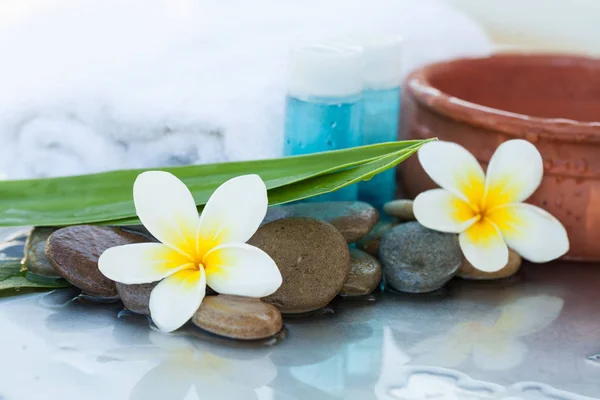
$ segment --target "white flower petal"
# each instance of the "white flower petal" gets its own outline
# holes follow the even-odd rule
[[[417,220],[420,224],[430,229],[443,232],[454,233],[461,233],[478,220],[477,217],[469,205],[465,202],[444,189],[433,189],[419,194],[414,201],[414,213]]]
[[[501,235],[499,230],[490,220],[486,218],[475,223],[464,232],[459,235],[460,246],[466,259],[476,268],[483,271],[490,272],[498,271],[506,265],[508,261],[508,249]]]
[[[172,275],[164,279],[152,290],[149,305],[151,318],[160,330],[166,332],[174,331],[186,323],[198,309],[205,295],[206,285],[206,277],[202,267],[198,270],[183,270]]]
[[[193,267],[188,259],[167,246],[159,243],[139,243],[113,247],[106,250],[100,257],[98,261],[98,266],[100,270],[105,276],[114,281],[126,284],[136,284],[149,283],[160,280],[180,270]]]
[[[191,193],[184,183],[172,174],[161,171],[148,171],[139,175],[134,184],[133,193],[136,212],[142,223],[150,233],[160,241],[186,254],[191,258],[195,257],[196,241],[196,234],[199,223],[199,218],[194,199]]]
[[[268,205],[267,190],[265,184],[258,175],[244,175],[229,180],[222,184],[213,194],[208,201],[201,214],[198,232],[198,254],[204,254],[214,247],[228,243],[244,243],[255,233],[266,215]]]
[[[563,225],[552,215],[540,208],[527,204],[520,203],[496,208],[487,213],[489,217],[500,230],[507,244],[524,258],[532,262],[540,263],[547,262],[560,257],[567,253],[569,249],[569,241],[567,233]]]
[[[264,297],[273,293],[281,286],[282,278],[280,271],[271,257],[262,250],[247,244],[227,244],[215,248],[205,255],[203,263],[206,270],[208,284],[212,289],[221,294],[226,294],[253,297]]]
[[[419,160],[424,169],[433,181],[440,186],[463,200],[470,203],[479,205],[483,196],[485,184],[485,178],[483,170],[474,156],[463,147],[455,143],[440,141],[426,143],[418,152]]]
[[[543,175],[543,163],[541,155],[534,145],[524,140],[510,140],[500,145],[492,157],[487,170],[485,202],[487,209],[511,203],[521,202],[531,196],[541,183]]]

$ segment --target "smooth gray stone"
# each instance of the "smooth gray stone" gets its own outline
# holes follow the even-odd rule
[[[417,222],[409,222],[394,227],[382,237],[379,250],[380,260],[382,264],[386,284],[397,291],[413,293],[424,293],[434,291],[444,286],[457,272],[461,265],[463,258],[458,239],[458,235],[438,232],[425,228]]]

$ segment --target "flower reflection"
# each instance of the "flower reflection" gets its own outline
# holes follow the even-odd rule
[[[178,400],[187,398],[188,393],[195,391],[198,399],[258,399],[254,389],[268,385],[277,375],[276,367],[267,356],[243,360],[227,358],[207,351],[203,347],[200,340],[185,336],[167,335],[152,331],[149,336],[152,345],[120,348],[108,351],[100,357],[98,361],[143,361],[160,360],[159,364],[144,374],[134,387],[129,398],[131,400],[146,400],[161,399]]]
[[[414,358],[412,364],[433,365],[448,367],[459,366],[471,356],[474,364],[483,370],[499,370],[513,368],[522,362],[528,348],[518,338],[541,330],[551,324],[559,315],[563,306],[563,300],[553,296],[541,295],[522,298],[502,307],[499,317],[491,324],[481,321],[470,321],[459,323],[447,333],[423,340],[415,345],[409,352]]]

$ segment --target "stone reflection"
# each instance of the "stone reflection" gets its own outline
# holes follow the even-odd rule
[[[559,315],[563,306],[563,300],[554,296],[541,295],[521,298],[500,308],[498,317],[492,323],[476,320],[462,322],[454,326],[449,332],[426,339],[418,343],[408,350],[409,355],[413,358],[411,364],[453,367],[460,365],[470,357],[477,367],[484,370],[500,370],[513,368],[523,361],[527,348],[520,338],[542,330],[552,323]]]
[[[294,336],[275,348],[272,357],[278,367],[278,376],[269,386],[274,389],[273,400],[287,400],[291,398],[332,400],[336,399],[359,400],[367,400],[374,399],[374,386],[379,373],[381,355],[381,333],[378,324],[355,322],[361,319],[349,313],[339,320],[331,321],[334,317],[317,320],[306,320],[291,322],[289,328]],[[359,307],[355,311],[362,314],[366,312]]]
[[[158,361],[159,363],[144,374],[134,386],[129,397],[130,400],[147,400],[160,399],[179,400],[193,398],[188,396],[190,392],[195,392],[198,399],[258,399],[255,389],[262,387],[270,383],[277,376],[277,370],[267,354],[260,352],[245,359],[232,358],[210,351],[213,347],[195,337],[161,333],[151,330],[149,336],[150,344],[146,346],[130,346],[109,350],[98,358],[98,362],[117,362]]]

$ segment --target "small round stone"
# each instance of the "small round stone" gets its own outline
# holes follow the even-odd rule
[[[129,285],[116,282],[116,289],[121,300],[126,309],[139,314],[150,315],[149,306],[150,294],[158,282],[143,284],[137,284]]]
[[[409,222],[394,227],[382,237],[379,251],[384,273],[385,283],[397,291],[413,293],[423,293],[435,291],[440,288],[454,276],[460,267],[463,258],[457,235],[453,234],[437,232],[424,227],[417,222]]]
[[[194,324],[205,330],[218,335],[235,339],[248,340],[263,339],[274,335],[282,329],[282,316],[278,309],[272,305],[263,302],[259,299],[226,295],[206,296],[192,318]]]
[[[340,231],[348,243],[353,243],[364,237],[375,225],[379,219],[379,213],[374,207],[367,203],[355,201],[342,201],[338,202],[315,202],[273,207],[269,208],[267,215],[262,225],[279,219],[293,217],[305,217],[318,219],[330,223]]]
[[[111,247],[136,243],[148,242],[150,240],[144,236],[117,228],[97,226],[82,225],[68,227],[57,230],[49,236],[46,248],[46,253],[50,262],[58,274],[75,286],[81,289],[84,294],[99,297],[108,298],[117,297],[117,291],[115,283],[103,275],[98,268],[98,259],[103,252]]]
[[[457,276],[464,279],[479,280],[490,280],[506,278],[516,274],[519,270],[522,263],[522,259],[520,255],[514,251],[509,249],[509,260],[505,267],[495,272],[487,272],[474,268],[465,258],[457,274]]]
[[[29,271],[35,274],[50,277],[60,277],[48,259],[46,253],[46,244],[49,236],[56,231],[56,228],[34,228],[31,232],[27,240],[25,247],[25,254],[24,263]]]
[[[348,246],[342,234],[331,224],[312,218],[305,218],[295,217],[277,220],[261,227],[248,243],[261,249],[271,256],[280,270],[283,280],[281,287],[273,294],[262,300],[274,305],[283,313],[302,313],[312,311],[324,307],[338,294],[348,277],[350,261]]]
[[[413,200],[401,199],[399,200],[394,200],[389,202],[384,205],[383,209],[385,213],[391,216],[396,217],[402,220],[408,221],[412,221],[416,220],[413,210]]]
[[[356,243],[356,247],[366,252],[375,257],[378,257],[379,251],[380,240],[383,235],[393,227],[398,224],[388,221],[379,221],[371,231],[364,237]]]
[[[339,294],[345,296],[356,296],[367,295],[377,288],[382,278],[382,270],[381,265],[378,260],[367,253],[357,249],[350,249],[350,255],[351,259],[349,276]]]

